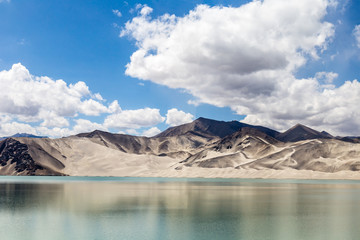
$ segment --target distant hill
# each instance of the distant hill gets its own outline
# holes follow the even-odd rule
[[[336,137],[336,139],[347,142],[356,143],[360,143],[360,137],[346,136],[348,137]]]
[[[37,136],[32,134],[22,133],[17,133],[11,136],[5,137],[0,137],[0,141],[5,139],[8,138],[22,137],[35,138],[48,138],[45,136]]]

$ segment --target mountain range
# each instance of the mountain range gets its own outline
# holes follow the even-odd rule
[[[153,137],[145,137],[111,133],[98,130],[58,139],[27,137],[9,137],[0,141],[0,175],[59,175],[82,176],[136,176],[159,177],[199,177],[274,178],[337,178],[360,179],[360,137],[335,137],[324,131],[320,132],[303,125],[299,124],[282,133],[265,127],[251,125],[235,121],[225,122],[203,118],[199,118],[190,123],[172,127]]]

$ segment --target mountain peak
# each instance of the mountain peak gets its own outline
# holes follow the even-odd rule
[[[178,136],[183,135],[189,133],[194,133],[210,138],[218,137],[222,138],[238,131],[242,128],[245,127],[255,128],[273,137],[278,134],[278,132],[264,127],[258,126],[254,126],[244,123],[235,120],[226,122],[227,121],[220,121],[199,117],[199,118],[190,123],[185,124],[169,128],[155,137],[163,137]]]
[[[300,123],[298,123],[291,128],[308,128],[308,127]]]
[[[195,120],[196,121],[203,121],[210,120],[212,119],[208,119],[203,117],[200,117]]]
[[[333,138],[335,136],[333,136],[329,133],[325,131],[322,131],[321,134],[322,134],[329,137],[329,138]]]
[[[322,133],[299,123],[297,124],[286,131],[282,133],[277,136],[277,139],[284,142],[293,142],[311,139],[318,139],[331,138],[331,135],[327,133]]]
[[[100,136],[105,134],[109,134],[110,133],[100,130],[94,130],[94,131],[86,133],[82,133],[75,135],[79,137],[84,137],[91,138],[95,136]]]

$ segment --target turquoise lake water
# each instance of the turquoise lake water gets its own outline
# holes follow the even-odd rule
[[[20,239],[24,240],[89,239],[158,239],[197,239],[262,239],[291,240],[302,239],[347,240],[360,239],[360,181],[337,181],[275,180],[223,179],[181,179],[159,178],[109,178],[87,177],[13,177],[1,176],[0,181],[0,240]]]

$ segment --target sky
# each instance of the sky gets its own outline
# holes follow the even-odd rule
[[[71,0],[0,0],[0,136],[8,136],[20,132],[52,137],[62,137],[97,129],[134,135],[153,136],[169,127],[190,122],[199,117],[227,121],[236,120],[255,125],[260,125],[283,131],[298,123],[335,135],[360,136],[360,81],[360,2],[356,0],[301,0],[225,1],[207,0],[199,1],[185,0],[169,1],[161,0],[145,1],[93,0],[89,1]]]

